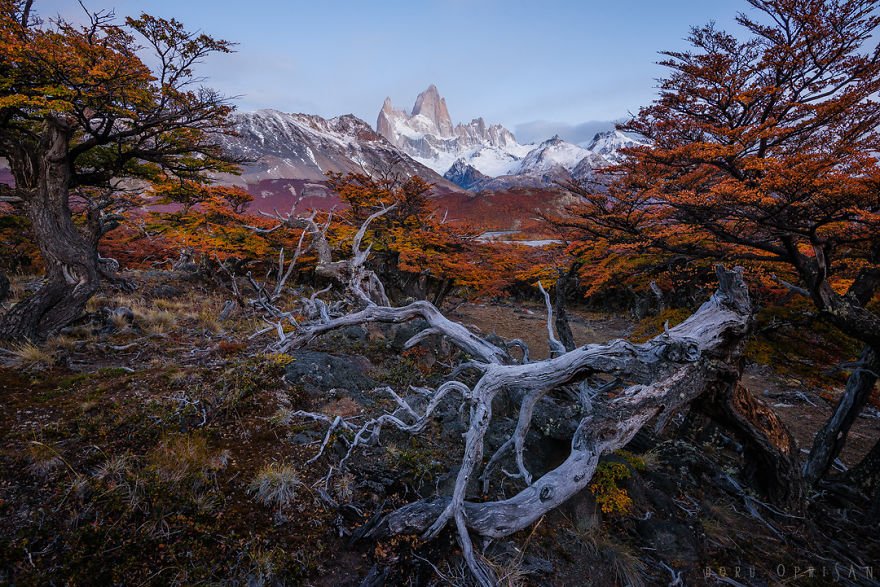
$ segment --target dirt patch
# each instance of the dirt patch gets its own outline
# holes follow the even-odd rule
[[[474,327],[484,334],[493,333],[507,339],[522,339],[529,347],[531,357],[537,359],[547,358],[549,352],[546,321],[546,311],[545,306],[533,303],[511,304],[490,304],[464,303],[448,314],[450,318]],[[603,343],[616,338],[626,337],[633,328],[633,322],[622,316],[592,313],[575,308],[568,311],[570,316],[570,322],[576,345]]]
[[[769,404],[788,427],[805,457],[812,446],[814,437],[832,414],[837,400],[843,392],[843,388],[834,389],[830,392],[814,388],[797,379],[780,376],[767,366],[751,364],[745,369],[741,382],[753,394]],[[840,458],[847,467],[857,464],[872,447],[880,436],[880,412],[869,406],[853,424]],[[824,396],[833,395],[833,402],[829,402]]]

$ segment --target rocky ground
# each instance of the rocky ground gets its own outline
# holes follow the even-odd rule
[[[297,409],[361,421],[368,415],[393,410],[393,401],[375,388],[386,385],[404,394],[412,386],[436,386],[449,372],[454,352],[441,344],[404,351],[401,345],[419,325],[355,327],[317,340],[308,349],[282,355],[265,352],[269,338],[248,338],[263,323],[241,311],[220,322],[225,295],[190,273],[149,272],[132,276],[142,285],[135,294],[106,293],[92,301],[88,318],[42,347],[14,347],[0,353],[0,568],[0,584],[249,585],[466,585],[469,580],[451,532],[426,545],[415,537],[361,538],[384,511],[449,488],[461,449],[462,422],[456,405],[447,405],[422,437],[384,432],[381,444],[358,452],[340,472],[345,432],[331,434],[326,455],[309,464],[325,438],[326,424],[294,416]],[[759,495],[738,483],[739,456],[721,431],[696,445],[679,438],[672,432],[661,438],[642,438],[601,465],[592,487],[526,531],[486,547],[487,557],[507,585],[871,585],[870,573],[880,577],[880,549],[875,529],[862,524],[859,511],[817,496],[804,516],[777,511]],[[774,405],[804,448],[828,414],[833,396],[766,365],[749,365],[743,382],[753,393]],[[484,332],[524,338],[538,357],[546,354],[544,314],[539,304],[462,304],[449,315]],[[575,312],[573,331],[580,345],[628,335],[638,328],[626,317]],[[880,435],[878,412],[871,410],[856,423],[841,464],[854,463]],[[528,457],[533,471],[547,470],[566,456],[567,445],[533,432]],[[515,492],[517,480],[500,490]]]

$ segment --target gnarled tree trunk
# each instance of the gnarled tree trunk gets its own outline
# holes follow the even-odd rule
[[[46,121],[38,155],[25,154],[23,149],[21,161],[10,157],[10,164],[16,180],[16,190],[21,198],[45,266],[45,279],[38,291],[19,302],[0,318],[0,339],[19,340],[24,339],[39,340],[57,331],[79,317],[100,283],[100,271],[96,240],[89,238],[74,225],[69,204],[70,169],[67,156],[71,130],[61,119],[53,118]]]
[[[684,428],[691,432],[701,424],[701,417],[705,416],[733,433],[742,445],[748,465],[745,475],[775,502],[794,511],[801,511],[804,505],[805,485],[801,473],[798,447],[793,437],[784,424],[770,407],[752,395],[750,391],[739,383],[740,368],[736,367],[727,378],[721,378],[701,397],[694,403]]]
[[[880,440],[878,440],[861,462],[847,472],[846,481],[870,497],[871,501],[869,508],[868,523],[875,523],[880,522]]]

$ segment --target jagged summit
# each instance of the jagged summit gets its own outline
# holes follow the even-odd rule
[[[440,137],[450,137],[454,136],[453,126],[451,118],[444,98],[440,96],[439,92],[436,86],[431,84],[425,91],[419,94],[415,102],[412,112],[412,117],[423,116],[430,120],[436,128]]]
[[[420,163],[432,169],[454,183],[469,190],[502,189],[509,187],[547,186],[559,181],[579,177],[593,177],[597,170],[620,161],[620,149],[642,143],[618,131],[598,133],[589,144],[576,145],[565,140],[557,134],[541,143],[525,145],[518,143],[513,133],[500,124],[488,124],[482,116],[465,123],[453,124],[446,101],[433,83],[416,97],[412,111],[395,108],[390,97],[386,98],[378,115],[376,127],[378,134]]]
[[[441,95],[436,85],[432,84],[417,96],[412,110],[408,112],[394,107],[390,98],[386,99],[379,113],[376,126],[377,132],[393,144],[420,162],[440,173],[446,172],[456,160],[463,156],[469,158],[483,149],[499,151],[493,156],[482,157],[481,164],[468,161],[483,173],[492,176],[507,172],[512,165],[525,154],[512,133],[501,125],[488,125],[481,116],[465,124],[460,123],[454,126],[446,101]]]

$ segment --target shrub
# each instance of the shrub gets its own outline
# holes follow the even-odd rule
[[[626,514],[632,509],[632,500],[626,491],[618,486],[618,482],[630,478],[632,474],[626,464],[617,462],[603,462],[598,465],[589,487],[603,513],[610,514]]]

